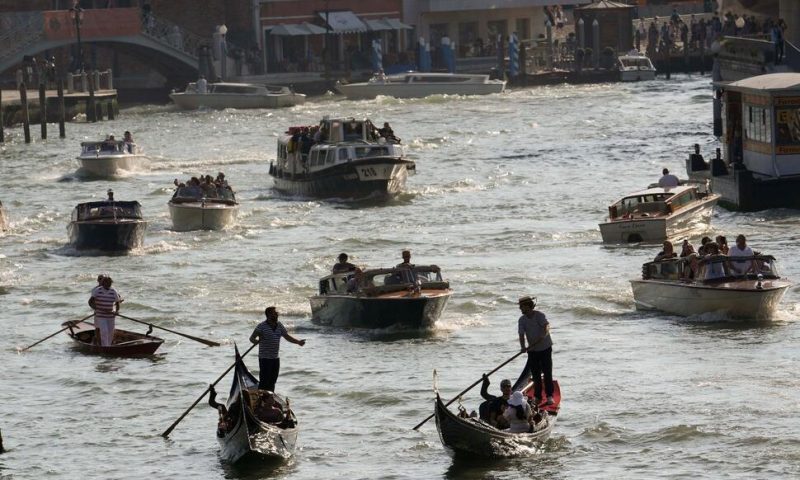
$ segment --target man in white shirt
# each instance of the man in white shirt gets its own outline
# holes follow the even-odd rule
[[[207,82],[204,76],[202,75],[201,74],[196,84],[197,93],[204,94],[208,93],[207,92],[208,87],[207,86]]]
[[[668,187],[677,187],[679,184],[679,180],[677,176],[670,174],[668,169],[664,168],[662,171],[662,177],[660,178],[658,183],[659,187],[667,188]]]
[[[741,234],[737,236],[735,245],[729,248],[728,256],[733,258],[736,257],[752,257],[754,254],[753,250],[746,244],[746,239],[744,235]],[[751,271],[755,272],[755,268],[754,261],[743,261],[731,261],[731,266],[737,274],[742,275]]]

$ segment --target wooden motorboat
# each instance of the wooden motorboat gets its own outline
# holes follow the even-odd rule
[[[228,427],[223,431],[218,429],[217,438],[221,448],[220,455],[226,462],[233,463],[249,458],[264,459],[274,458],[285,459],[293,455],[296,445],[298,431],[297,420],[289,405],[288,399],[274,393],[275,400],[285,414],[283,421],[279,423],[268,423],[259,419],[254,412],[255,404],[258,392],[258,381],[248,370],[237,349],[233,380],[229,398],[226,402]]]
[[[146,333],[142,334],[116,328],[112,345],[104,346],[94,343],[95,333],[94,325],[86,322],[82,322],[68,328],[65,333],[73,339],[79,351],[90,354],[125,357],[135,357],[152,355],[163,344],[164,340],[150,335],[151,329]],[[64,322],[61,327],[68,327],[72,322]]]
[[[650,59],[644,54],[636,50],[634,50],[624,55],[618,56],[617,64],[620,74],[621,81],[638,81],[655,80],[656,69]]]
[[[336,88],[349,99],[372,99],[379,95],[400,98],[421,98],[433,95],[482,95],[500,93],[505,89],[505,81],[489,79],[489,75],[479,74],[407,72],[395,75],[375,75],[367,82],[344,84],[337,84]]]
[[[192,82],[188,84],[185,92],[174,92],[169,95],[173,102],[182,109],[196,109],[201,107],[217,109],[233,108],[238,109],[269,108],[288,107],[305,103],[306,98],[305,94],[299,94],[287,87],[255,84],[225,82],[209,83],[205,93],[198,92],[196,83]]]
[[[636,308],[642,310],[658,310],[682,316],[689,316],[717,312],[731,318],[750,319],[768,319],[773,315],[790,283],[779,276],[775,258],[768,255],[759,255],[751,257],[728,257],[721,254],[698,259],[694,256],[687,259],[674,259],[644,263],[642,268],[643,278],[631,281]],[[751,271],[745,274],[738,274],[734,264],[749,266]]]
[[[234,222],[238,214],[239,206],[234,193],[230,187],[218,188],[215,194],[211,196],[203,193],[199,188],[185,187],[178,187],[168,204],[174,230],[179,231],[204,230],[221,230]]]
[[[147,164],[145,156],[136,144],[113,140],[93,141],[81,143],[81,153],[77,158],[80,162],[81,167],[79,173],[88,176],[98,178],[107,178],[117,176],[123,171],[132,171],[143,167]]]
[[[330,274],[319,281],[319,294],[310,297],[313,323],[338,327],[377,328],[387,328],[391,327],[413,329],[432,328],[441,315],[452,293],[448,282],[443,280],[438,266],[430,265],[411,268],[395,268],[364,270],[361,283],[348,285],[354,272]]]
[[[449,410],[436,391],[435,420],[441,442],[452,454],[499,458],[529,455],[539,448],[549,437],[554,427],[560,407],[561,397],[559,382],[554,379],[554,404],[548,406],[543,402],[536,407],[542,414],[542,420],[535,425],[533,433],[512,433],[499,429],[476,417],[470,417],[462,407],[458,414]],[[532,403],[532,382],[523,391]]]
[[[104,251],[126,251],[142,246],[147,225],[141,214],[141,205],[136,201],[120,201],[107,200],[103,201],[83,203],[76,206],[72,213],[71,221],[68,227],[68,233],[70,244],[78,250],[93,249]]]
[[[666,240],[688,236],[692,233],[702,232],[708,228],[713,209],[720,196],[704,189],[704,185],[686,184],[675,187],[659,187],[655,186],[627,195],[609,207],[609,216],[605,222],[599,225],[604,243],[660,243]]]
[[[381,137],[371,121],[348,118],[330,119],[324,118],[318,127],[323,134],[318,142],[314,142],[310,133],[303,134],[313,127],[291,127],[278,141],[277,161],[270,164],[269,173],[273,178],[275,189],[286,194],[308,197],[352,199],[367,197],[390,197],[403,191],[409,173],[415,172],[415,162],[405,158],[400,140],[392,136],[388,138]]]

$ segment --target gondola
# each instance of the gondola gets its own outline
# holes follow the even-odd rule
[[[85,322],[70,326],[71,322],[64,322],[61,327],[71,326],[65,332],[75,343],[78,349],[84,353],[90,354],[123,357],[139,357],[151,355],[163,344],[164,340],[150,335],[151,329],[144,334],[118,329],[114,329],[114,338],[111,346],[103,346],[94,343],[95,330],[93,324]]]
[[[247,459],[285,459],[291,457],[294,452],[298,433],[297,420],[289,405],[289,400],[277,394],[274,394],[275,401],[285,413],[283,421],[277,424],[264,422],[258,419],[254,411],[254,403],[258,389],[258,381],[248,370],[237,350],[234,376],[230,393],[226,406],[227,410],[227,430],[217,429],[217,438],[221,448],[220,456],[229,463],[235,463]]]
[[[535,432],[529,433],[510,433],[506,431],[500,430],[477,418],[457,414],[449,410],[436,391],[435,416],[436,425],[442,443],[449,451],[457,455],[469,455],[494,458],[502,458],[526,455],[540,448],[549,437],[556,422],[561,399],[560,388],[558,382],[554,380],[554,405],[548,405],[542,403],[538,406],[543,418],[536,426]],[[530,398],[532,394],[530,384],[525,391]]]

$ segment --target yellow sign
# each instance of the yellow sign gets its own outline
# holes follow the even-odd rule
[[[774,100],[774,106],[793,106],[800,105],[800,97],[776,97]]]
[[[781,155],[787,155],[800,154],[800,146],[782,145],[776,146],[776,154]]]

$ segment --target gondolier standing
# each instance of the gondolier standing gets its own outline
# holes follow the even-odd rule
[[[547,404],[550,405],[554,403],[553,395],[554,389],[552,374],[552,343],[548,321],[543,313],[535,310],[535,299],[528,296],[519,299],[519,305],[522,315],[519,319],[518,324],[519,339],[521,350],[528,353],[528,360],[523,375],[530,373],[534,383],[534,395],[537,406],[542,396],[542,373],[544,377],[544,387],[547,398]],[[528,344],[526,348],[526,339]]]
[[[278,378],[280,369],[279,349],[281,337],[290,342],[301,346],[305,346],[305,340],[299,340],[290,335],[282,323],[278,321],[279,314],[273,305],[265,309],[266,320],[257,325],[250,338],[251,343],[259,343],[259,389],[274,392],[276,382]]]
[[[109,346],[113,343],[115,324],[115,315],[119,310],[121,302],[123,301],[118,293],[112,286],[113,280],[108,276],[103,276],[99,281],[101,282],[100,286],[93,289],[89,302],[89,306],[95,310],[95,343],[99,342],[101,346]]]

